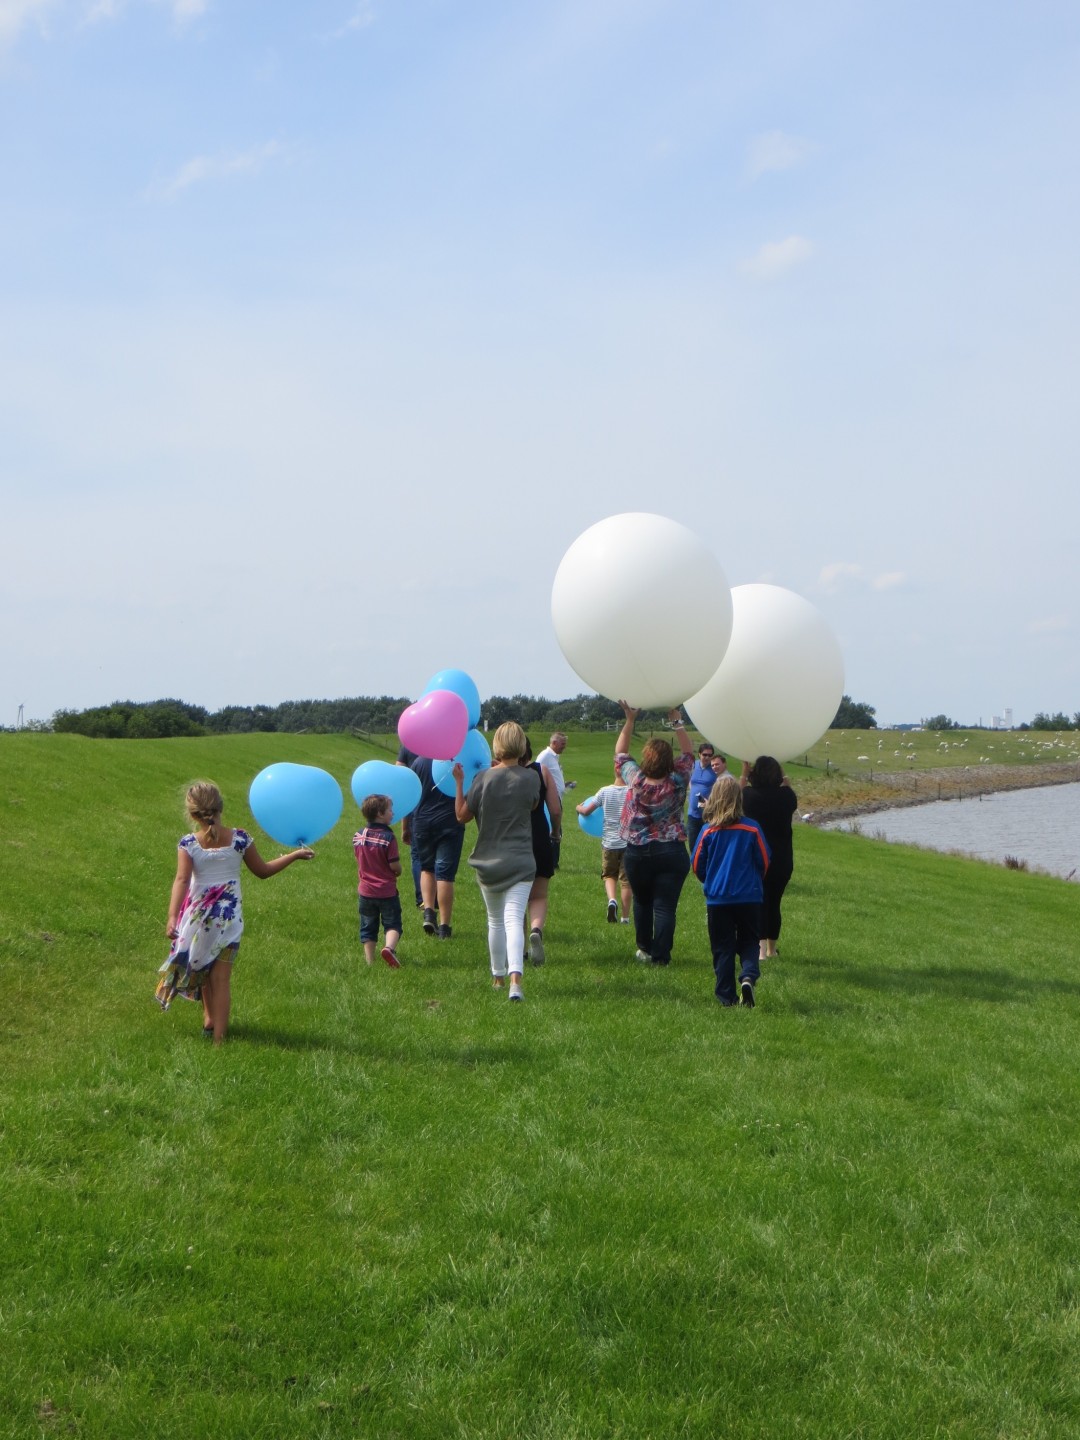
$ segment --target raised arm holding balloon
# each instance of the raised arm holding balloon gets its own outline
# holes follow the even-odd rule
[[[615,764],[628,789],[622,812],[621,832],[627,842],[625,868],[632,891],[638,960],[659,965],[670,964],[679,895],[690,868],[683,813],[689,779],[693,766],[693,749],[678,706],[668,713],[681,752],[676,760],[668,740],[653,737],[643,745],[640,764],[628,754],[638,711],[621,700],[625,720],[616,743]]]
[[[307,845],[268,861],[263,859],[247,832],[222,825],[223,800],[219,789],[210,782],[195,782],[186,793],[186,809],[195,829],[179,841],[177,870],[171,892],[166,932],[172,942],[169,957],[159,970],[162,977],[155,992],[159,1003],[166,1011],[175,996],[203,1002],[204,1034],[220,1046],[227,1032],[231,1006],[231,970],[238,953],[243,926],[240,884],[241,865],[261,880],[279,873],[296,861],[313,859],[313,852]]]

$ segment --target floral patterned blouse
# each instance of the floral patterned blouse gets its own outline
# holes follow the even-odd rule
[[[681,754],[676,758],[673,773],[661,779],[651,779],[645,776],[637,762],[627,753],[620,753],[616,755],[616,766],[627,787],[621,818],[620,832],[629,846],[671,841],[686,843],[686,836],[683,815],[690,775],[694,764],[694,755]]]

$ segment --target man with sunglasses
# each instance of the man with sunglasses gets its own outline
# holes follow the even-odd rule
[[[690,778],[688,795],[687,835],[691,859],[695,850],[700,832],[703,827],[702,810],[709,793],[717,778],[717,774],[713,767],[716,754],[715,747],[709,742],[702,742],[698,750],[698,756]]]

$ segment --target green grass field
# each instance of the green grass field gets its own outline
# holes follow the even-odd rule
[[[4,1059],[0,1099],[0,1436],[103,1437],[712,1437],[1073,1437],[1080,1432],[1080,1228],[1076,1219],[1080,891],[1062,881],[800,826],[779,960],[767,967],[753,1012],[715,1006],[700,892],[688,881],[670,971],[636,965],[630,929],[605,925],[598,845],[569,824],[547,932],[548,965],[527,972],[524,1006],[490,990],[480,896],[463,864],[451,943],[424,938],[408,905],[401,971],[364,965],[356,932],[351,770],[380,751],[346,736],[268,736],[116,742],[24,734],[0,736],[0,1042]],[[310,864],[244,887],[247,932],[235,976],[232,1038],[220,1051],[202,1041],[196,1006],[159,1013],[152,996],[187,782],[208,776],[226,792],[226,821],[254,829],[246,789],[256,771],[278,759],[323,765],[346,790],[346,814]],[[572,736],[563,764],[584,797],[609,777],[612,736]]]

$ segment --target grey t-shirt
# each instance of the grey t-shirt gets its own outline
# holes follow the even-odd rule
[[[471,785],[466,800],[477,821],[478,829],[477,844],[469,859],[483,885],[498,889],[534,878],[536,869],[532,843],[531,812],[540,801],[541,780],[537,772],[529,767],[495,765],[480,772]]]

